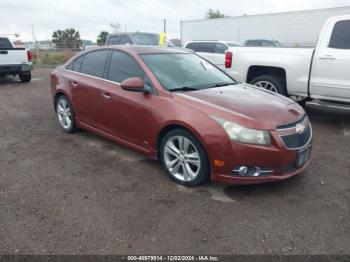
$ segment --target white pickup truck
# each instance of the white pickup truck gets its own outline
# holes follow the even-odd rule
[[[219,55],[217,54],[198,52],[198,54],[223,69],[237,80],[253,84],[287,96],[292,96],[307,101],[315,99],[313,103],[319,103],[333,107],[337,107],[338,103],[342,103],[342,107],[350,102],[350,15],[345,16],[329,18],[323,28],[315,49],[294,48],[228,47],[224,54]]]
[[[0,78],[5,76],[10,75],[16,76],[17,74],[22,82],[31,82],[32,59],[32,55],[31,51],[24,48],[15,48],[12,44],[8,38],[0,37]]]

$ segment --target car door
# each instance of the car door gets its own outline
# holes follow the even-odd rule
[[[211,62],[215,64],[216,66],[220,67],[220,68],[225,70],[225,54],[229,47],[222,43],[216,43],[215,45],[214,52],[212,55],[212,57]]]
[[[203,57],[209,61],[215,64],[216,58],[215,54],[214,53],[216,43],[214,42],[199,42],[199,44],[197,54]]]
[[[108,50],[99,50],[90,52],[77,59],[73,64],[72,70],[78,73],[70,80],[70,86],[72,94],[73,103],[75,107],[76,114],[78,118],[82,123],[96,128],[100,128],[101,100],[101,92],[100,88],[104,82],[103,77],[108,54]]]
[[[197,42],[191,42],[187,44],[186,44],[185,48],[193,50],[195,52],[197,52],[199,48],[199,43]]]
[[[333,22],[334,26],[332,32],[329,32],[328,37],[329,41],[323,41],[318,48],[319,51],[315,53],[313,69],[310,90],[311,96],[316,98],[331,99],[350,102],[350,76],[349,72],[350,60],[350,20],[342,20],[344,21]],[[331,23],[330,27],[332,27]]]
[[[152,85],[149,81],[144,71],[133,57],[128,54],[121,51],[112,51],[106,77],[108,81],[102,88],[102,113],[101,118],[103,122],[103,130],[113,136],[124,140],[136,145],[143,147],[147,147],[150,140],[150,136],[149,131],[155,122],[152,112],[152,100],[154,95],[137,92],[127,91],[121,88],[121,82],[126,79],[132,77],[138,77],[143,78],[148,85]]]
[[[198,48],[198,54],[222,69],[225,69],[225,53],[228,48],[225,44],[213,42],[200,42]]]

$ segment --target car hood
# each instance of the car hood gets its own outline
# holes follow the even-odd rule
[[[182,104],[196,109],[206,113],[211,116],[218,117],[231,121],[250,128],[271,130],[275,130],[278,125],[294,122],[305,114],[304,110],[295,102],[285,97],[248,84],[238,84],[228,86],[201,90],[190,92],[173,93],[173,98],[178,102]]]

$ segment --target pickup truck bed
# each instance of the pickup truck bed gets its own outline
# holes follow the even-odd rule
[[[256,83],[255,79],[260,76],[267,75],[271,75],[278,76],[285,81],[285,83],[288,88],[288,94],[290,95],[307,97],[311,62],[313,57],[314,49],[300,48],[271,48],[249,47],[235,47],[233,53],[233,60],[231,69],[226,69],[230,75],[231,75],[240,82]],[[286,72],[288,72],[288,77],[286,77]]]

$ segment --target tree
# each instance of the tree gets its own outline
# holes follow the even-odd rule
[[[109,33],[105,31],[101,31],[99,35],[98,34],[97,43],[100,47],[101,46],[105,44],[107,40],[108,34]]]
[[[80,32],[72,28],[68,29],[62,30],[58,30],[53,33],[52,38],[53,43],[55,43],[58,48],[68,48],[77,49],[82,46],[82,41],[80,38]]]
[[[225,15],[218,10],[214,10],[210,8],[210,10],[209,8],[206,14],[206,18],[209,19],[223,18],[227,17],[229,17]]]

